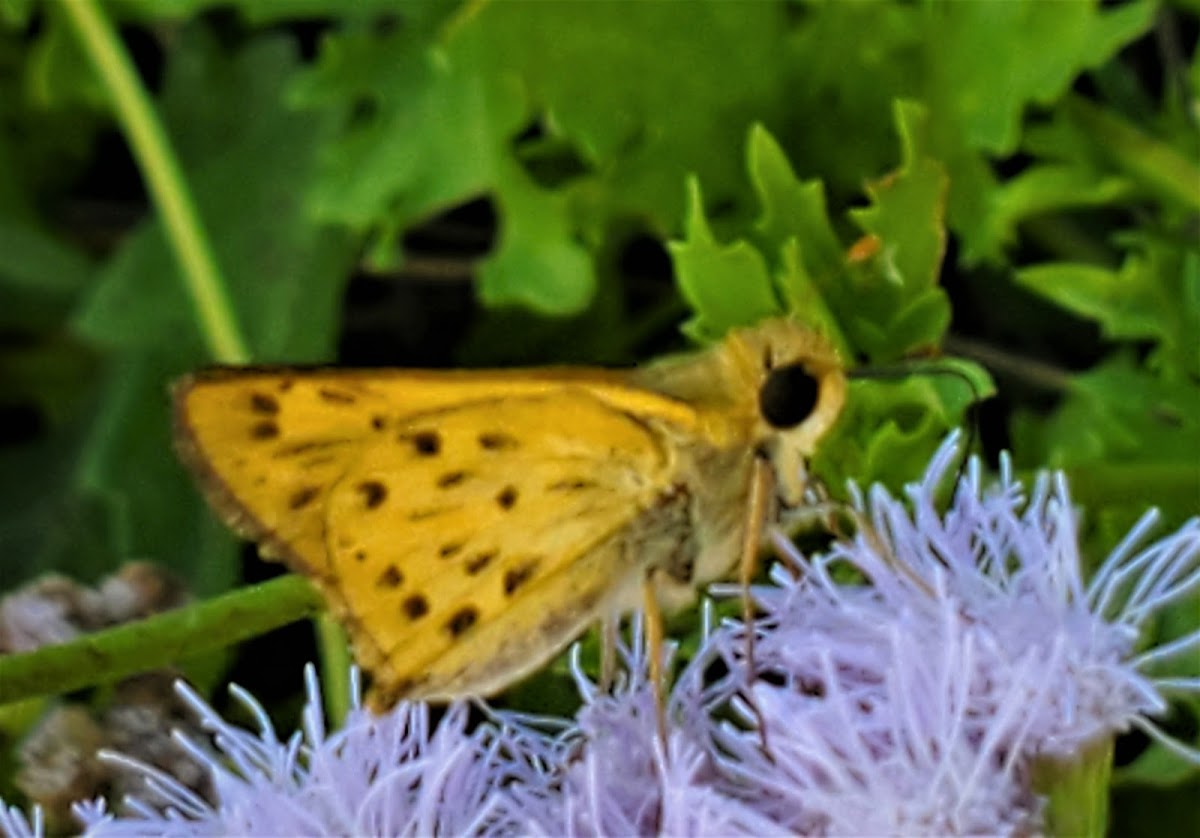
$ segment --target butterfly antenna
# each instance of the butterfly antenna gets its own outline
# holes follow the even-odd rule
[[[965,384],[972,396],[968,411],[984,400],[983,395],[972,378],[960,369],[953,366],[928,366],[917,368],[904,364],[858,367],[847,371],[847,377],[853,379],[882,380],[895,380],[909,377],[915,374],[928,375],[943,375],[953,377]],[[953,484],[952,498],[965,478],[971,454],[979,440],[979,425],[977,417],[973,416],[967,423],[967,435],[966,444],[962,449]]]

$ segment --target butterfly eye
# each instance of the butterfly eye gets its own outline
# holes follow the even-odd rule
[[[819,387],[817,379],[801,364],[793,364],[774,369],[768,375],[759,392],[759,411],[764,420],[774,428],[782,430],[797,426],[810,416],[817,404]]]

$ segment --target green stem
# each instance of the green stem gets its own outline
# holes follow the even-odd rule
[[[243,364],[249,361],[250,355],[233,313],[221,275],[196,209],[162,126],[129,58],[110,22],[94,0],[63,0],[61,6],[107,88],[116,117],[122,126],[136,160],[163,221],[168,239],[180,265],[186,289],[196,310],[200,327],[213,359],[224,364]]]
[[[351,660],[345,634],[337,620],[327,613],[322,613],[315,621],[319,658],[322,666],[321,681],[326,718],[331,726],[339,727],[348,714],[350,707],[349,677]]]
[[[1032,780],[1035,791],[1046,798],[1047,806],[1044,814],[1047,834],[1088,838],[1101,838],[1105,835],[1108,822],[1108,801],[1113,751],[1113,738],[1106,737],[1083,747],[1077,754],[1057,759],[1044,756],[1036,760],[1032,767]]]
[[[1111,111],[1102,109],[1079,97],[1073,97],[1065,103],[1068,115],[1094,140],[1095,147],[1122,169],[1160,194],[1193,210],[1200,209],[1200,170],[1191,159],[1166,144],[1143,132]]]
[[[320,595],[300,576],[288,575],[263,584],[247,587],[209,600],[26,653],[0,657],[0,705],[39,695],[59,694],[119,679],[141,672],[162,667],[199,654],[236,643],[317,613],[323,605]]]

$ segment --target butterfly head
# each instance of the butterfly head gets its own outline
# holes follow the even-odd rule
[[[843,363],[830,343],[815,331],[789,320],[777,318],[739,334],[748,367],[746,371],[757,392],[755,437],[758,449],[772,464],[781,499],[790,506],[800,503],[804,492],[804,466],[838,418],[845,402],[847,385]]]

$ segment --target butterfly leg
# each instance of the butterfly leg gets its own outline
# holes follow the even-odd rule
[[[757,706],[749,694],[749,686],[754,674],[754,643],[755,639],[754,616],[754,606],[750,591],[750,585],[757,572],[763,527],[768,515],[768,503],[774,488],[773,475],[767,461],[755,457],[750,494],[743,534],[742,554],[739,569],[739,582],[741,587],[743,628],[745,635],[745,647],[747,704],[756,719],[762,752],[770,759],[766,723]]]
[[[742,598],[742,613],[746,639],[746,661],[752,671],[754,636],[753,626],[754,608],[750,592],[750,585],[758,569],[758,560],[763,526],[768,512],[767,505],[773,486],[772,474],[768,462],[755,457],[747,516],[743,532],[742,554],[739,569],[739,580]]]
[[[656,715],[657,733],[663,749],[664,760],[668,755],[668,745],[666,721],[666,698],[664,694],[663,654],[664,644],[664,619],[657,595],[657,587],[654,581],[654,572],[650,571],[644,578],[642,589],[643,597],[643,610],[645,625],[645,640],[648,659],[648,674],[653,692]]]
[[[600,663],[600,689],[606,693],[610,691],[615,680],[616,668],[616,653],[618,641],[619,625],[619,615],[607,614],[600,621],[601,658]]]

